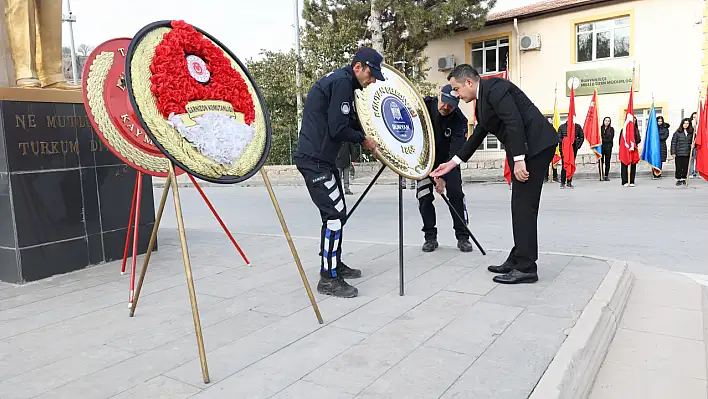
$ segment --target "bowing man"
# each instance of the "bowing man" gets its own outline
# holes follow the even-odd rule
[[[489,133],[493,133],[505,147],[507,161],[512,171],[512,188],[511,205],[514,245],[503,265],[488,266],[489,271],[500,275],[493,277],[494,282],[507,284],[530,283],[538,281],[537,266],[538,252],[537,221],[540,199],[544,178],[551,162],[558,142],[558,137],[553,127],[528,97],[518,87],[508,80],[497,78],[481,79],[476,69],[468,64],[460,64],[449,74],[448,79],[460,99],[468,103],[477,99],[475,112],[478,123],[473,132],[453,159],[441,165],[431,173],[432,177],[438,178],[446,174],[471,157]]]

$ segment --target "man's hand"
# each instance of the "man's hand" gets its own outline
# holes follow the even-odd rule
[[[361,145],[368,151],[373,154],[374,154],[377,147],[376,141],[371,137],[370,136],[366,136],[364,140],[364,141],[361,142]]]
[[[675,160],[676,155],[675,154],[671,154],[672,158],[674,158]]]
[[[431,177],[438,178],[448,173],[454,169],[457,165],[453,160],[440,164],[433,172],[429,173]]]
[[[521,161],[516,161],[514,165],[514,174],[517,180],[521,182],[525,182],[528,180],[529,174],[526,168],[526,165],[525,160],[519,160]]]
[[[444,179],[438,178],[440,179],[435,179],[435,189],[438,194],[443,194],[445,190],[446,182]]]

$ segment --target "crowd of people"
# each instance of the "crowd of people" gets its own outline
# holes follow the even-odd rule
[[[684,186],[689,175],[693,178],[698,176],[695,166],[695,137],[697,126],[697,113],[693,112],[691,118],[684,118],[679,126],[671,136],[670,130],[670,124],[665,122],[663,116],[657,116],[661,162],[666,163],[669,154],[675,163],[675,172],[676,186]],[[611,161],[615,138],[615,131],[610,117],[604,117],[600,130],[602,140],[601,157],[598,161],[598,173],[602,176],[601,181],[610,181]],[[562,146],[559,146],[561,156],[561,160],[552,167],[552,181],[560,184],[560,188],[573,188],[572,178],[566,180],[566,172],[563,166],[563,158]],[[626,187],[634,187],[635,183],[637,163],[626,165],[620,162],[621,184]],[[584,142],[584,134],[582,126],[575,122],[575,139],[573,145],[573,149],[575,157]],[[642,140],[636,117],[634,117],[634,139],[638,146]],[[567,121],[558,127],[558,137],[560,143],[567,135]],[[652,169],[652,179],[661,179],[664,174],[660,171]],[[562,168],[559,180],[557,168]],[[549,174],[547,173],[544,181],[549,182]],[[625,133],[620,129],[620,137]],[[670,137],[671,141],[667,143]]]

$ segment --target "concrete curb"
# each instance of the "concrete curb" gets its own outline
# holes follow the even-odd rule
[[[610,261],[611,268],[593,297],[585,308],[551,363],[531,394],[528,399],[555,399],[586,398],[589,394],[594,381],[616,332],[623,312],[632,289],[635,278],[626,261]]]

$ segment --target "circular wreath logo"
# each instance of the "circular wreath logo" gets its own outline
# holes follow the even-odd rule
[[[207,83],[210,77],[210,73],[207,68],[206,64],[203,59],[195,55],[190,55],[186,57],[188,69],[191,76],[196,80],[201,83]]]
[[[412,140],[414,133],[414,128],[411,114],[406,106],[397,98],[393,96],[389,96],[383,100],[382,105],[383,114],[382,114],[384,123],[392,136],[402,143],[407,143]]]

